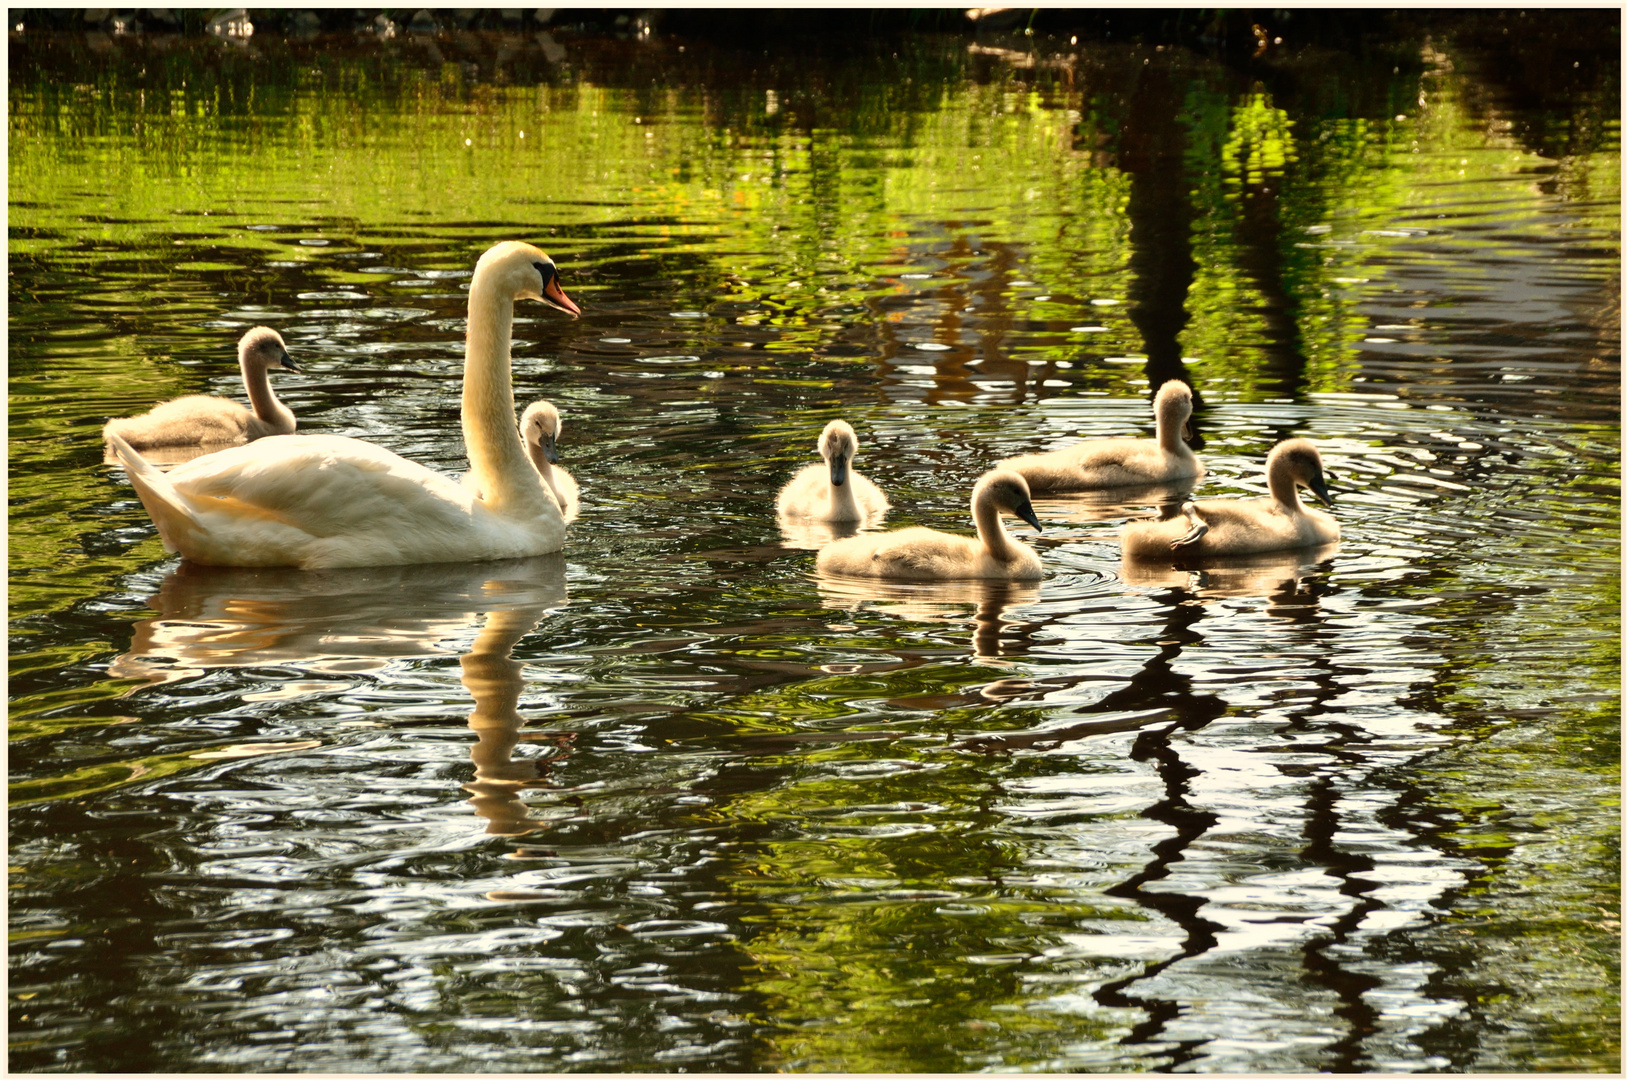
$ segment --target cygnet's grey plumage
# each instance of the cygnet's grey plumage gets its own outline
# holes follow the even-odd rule
[[[1008,536],[999,518],[1003,512],[1017,515],[1037,529],[1041,526],[1033,510],[1028,486],[1020,475],[1007,470],[993,470],[979,479],[972,492],[971,509],[977,529],[976,538],[917,527],[861,535],[833,542],[821,550],[815,563],[820,572],[856,577],[872,577],[903,581],[930,581],[974,579],[1034,582],[1044,575],[1040,559],[1032,549]]]
[[[851,463],[858,450],[857,436],[851,426],[842,420],[833,420],[825,426],[817,443],[822,462],[805,466],[777,493],[776,510],[781,517],[827,522],[856,522],[872,525],[878,523],[890,507],[886,496],[874,483],[851,468]]]
[[[556,407],[546,400],[535,401],[525,409],[520,420],[520,432],[533,465],[559,504],[566,522],[576,519],[580,506],[579,487],[570,473],[557,465],[558,459],[556,443],[562,424]]]
[[[1204,466],[1182,437],[1193,410],[1192,391],[1186,383],[1171,379],[1160,387],[1153,404],[1157,435],[1155,439],[1115,438],[1090,440],[1049,452],[1017,456],[1000,461],[997,466],[1021,473],[1034,493],[1086,490],[1098,488],[1161,483],[1176,480],[1195,479],[1204,475]]]
[[[110,420],[103,428],[104,441],[116,434],[136,450],[163,447],[207,445],[227,446],[245,443],[267,436],[292,434],[297,426],[293,413],[277,399],[270,386],[268,372],[275,369],[299,372],[277,331],[266,327],[256,327],[245,333],[238,343],[239,363],[253,411],[229,399],[206,395],[190,395],[162,403],[144,415]]]
[[[1340,539],[1340,525],[1331,515],[1302,504],[1297,488],[1308,487],[1326,506],[1332,503],[1318,449],[1307,439],[1297,438],[1279,443],[1266,458],[1266,474],[1271,496],[1251,500],[1218,499],[1184,503],[1179,515],[1160,520],[1128,523],[1121,532],[1121,544],[1125,556],[1168,559],[1173,555],[1244,555],[1329,544]]]
[[[545,400],[538,400],[524,409],[519,422],[519,432],[531,464],[558,505],[566,523],[576,518],[580,508],[579,488],[571,474],[558,466],[556,444],[562,425],[557,408]],[[476,485],[472,471],[463,476],[463,485],[471,489],[476,498],[482,498],[483,494]]]

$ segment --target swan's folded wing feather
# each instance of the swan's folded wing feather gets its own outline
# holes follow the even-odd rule
[[[888,576],[895,577],[934,576],[939,569],[965,553],[967,548],[976,549],[976,544],[967,538],[939,532],[924,528],[908,528],[887,535],[886,540],[877,544],[872,553],[872,562]]]
[[[244,440],[254,415],[239,404],[230,400],[202,395],[192,395],[159,404],[145,414],[111,420],[104,426],[104,437],[116,433],[134,446],[143,447],[229,443]]]
[[[286,436],[269,438],[193,461],[169,474],[172,482],[201,512],[278,521],[317,537],[386,529],[394,518],[420,529],[441,523],[466,525],[474,503],[472,494],[450,479],[367,442],[332,436]]]

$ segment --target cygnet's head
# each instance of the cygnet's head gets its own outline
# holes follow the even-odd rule
[[[1169,380],[1162,384],[1154,399],[1154,414],[1160,428],[1178,427],[1186,438],[1190,438],[1192,434],[1189,423],[1193,410],[1192,391],[1186,383],[1179,380]]]
[[[524,410],[519,425],[522,438],[528,445],[539,448],[547,462],[557,464],[559,459],[555,448],[556,440],[561,429],[561,422],[556,408],[547,400],[540,400],[531,404]]]
[[[243,335],[238,344],[240,364],[245,367],[254,367],[264,370],[280,369],[300,373],[299,369],[289,355],[280,334],[271,328],[261,326],[252,329]]]
[[[818,443],[819,454],[829,463],[831,486],[839,487],[846,483],[848,469],[857,452],[858,442],[855,432],[844,420],[832,420],[823,430]]]
[[[1332,506],[1332,498],[1325,481],[1332,475],[1325,473],[1319,451],[1310,441],[1302,438],[1293,438],[1280,443],[1272,449],[1267,459],[1266,470],[1268,478],[1280,475],[1290,477],[1295,484],[1309,488],[1324,505]]]
[[[534,246],[518,241],[504,241],[490,248],[482,255],[475,268],[475,278],[481,282],[491,281],[500,293],[519,299],[537,300],[574,317],[580,317],[580,308],[566,296],[561,287],[557,267],[549,256]]]
[[[999,511],[1016,515],[1041,532],[1042,528],[1032,506],[1030,490],[1023,476],[1011,470],[999,469],[988,472],[978,480],[971,495],[974,514],[980,502],[991,502]]]

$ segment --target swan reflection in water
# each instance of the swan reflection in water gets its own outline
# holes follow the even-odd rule
[[[1191,478],[1155,484],[1134,485],[1064,493],[1048,492],[1034,495],[1033,507],[1045,520],[1069,523],[1120,522],[1127,518],[1145,517],[1145,507],[1159,507],[1162,516],[1169,517],[1179,513],[1180,506],[1191,497],[1197,482]]]
[[[1003,640],[1005,627],[1020,623],[1018,619],[1006,617],[1009,611],[1039,602],[1041,583],[969,579],[933,582],[905,582],[818,574],[815,581],[823,603],[828,608],[857,612],[865,608],[919,622],[954,624],[964,624],[971,608],[973,654],[980,657],[1019,655],[1027,651],[1026,636]]]
[[[781,546],[788,549],[817,551],[833,541],[857,535],[867,525],[857,521],[839,522],[821,521],[778,514],[777,522],[782,538]]]
[[[449,644],[485,618],[461,661],[463,683],[476,703],[467,721],[477,740],[470,751],[475,770],[470,803],[494,834],[519,834],[541,828],[519,797],[524,788],[544,785],[551,760],[514,759],[524,720],[517,707],[524,687],[523,664],[512,657],[514,647],[545,615],[567,603],[564,559],[557,554],[515,560],[319,571],[206,567],[184,561],[166,576],[148,605],[159,615],[136,624],[131,648],[110,663],[109,674],[159,685],[197,677],[212,669],[285,665],[347,681],[290,681],[271,694],[245,695],[245,701],[346,689],[358,674],[381,673],[395,660],[444,655]],[[564,748],[570,734],[545,735]]]
[[[1128,586],[1179,589],[1198,599],[1259,596],[1274,600],[1273,614],[1287,614],[1291,608],[1315,608],[1318,595],[1304,587],[1307,579],[1324,575],[1340,544],[1336,542],[1319,546],[1240,556],[1192,558],[1163,562],[1144,560],[1126,556],[1120,566],[1120,577]]]

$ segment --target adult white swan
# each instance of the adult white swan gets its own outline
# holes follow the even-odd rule
[[[1205,467],[1182,438],[1193,409],[1191,390],[1185,382],[1169,380],[1160,387],[1153,404],[1156,427],[1156,440],[1128,438],[1094,439],[1045,453],[1023,455],[999,461],[998,466],[1022,474],[1033,492],[1074,491],[1107,487],[1154,484],[1203,476]]]
[[[321,568],[486,560],[547,554],[562,548],[565,523],[560,508],[529,460],[514,421],[510,345],[514,299],[535,299],[575,317],[581,310],[562,291],[554,262],[529,244],[511,241],[492,246],[479,260],[471,283],[461,421],[473,482],[468,487],[368,442],[339,436],[274,436],[196,459],[164,474],[151,466],[117,434],[109,440],[168,549],[196,562],[216,565]]]
[[[1043,566],[1034,550],[1008,536],[999,518],[1002,512],[1015,514],[1037,529],[1041,527],[1032,507],[1028,487],[1020,474],[996,469],[980,478],[972,491],[971,508],[977,531],[976,539],[922,527],[912,527],[851,537],[830,543],[819,552],[815,566],[823,573],[904,581],[937,581],[967,579],[1010,581],[1036,581],[1043,576]]]
[[[1121,532],[1121,551],[1129,557],[1169,559],[1172,554],[1225,556],[1242,555],[1332,544],[1340,538],[1340,525],[1330,514],[1302,505],[1297,487],[1306,485],[1325,505],[1332,505],[1319,452],[1310,441],[1297,437],[1278,444],[1266,458],[1266,472],[1270,497],[1246,500],[1218,499],[1184,503],[1179,516],[1127,524]]]
[[[164,402],[143,415],[110,420],[103,429],[105,440],[117,435],[130,445],[140,449],[218,444],[222,446],[247,442],[267,436],[293,433],[297,424],[293,413],[274,396],[267,373],[272,370],[300,371],[287,352],[283,339],[275,330],[260,325],[244,334],[238,344],[239,365],[253,412],[226,398],[206,395],[190,395]]]

